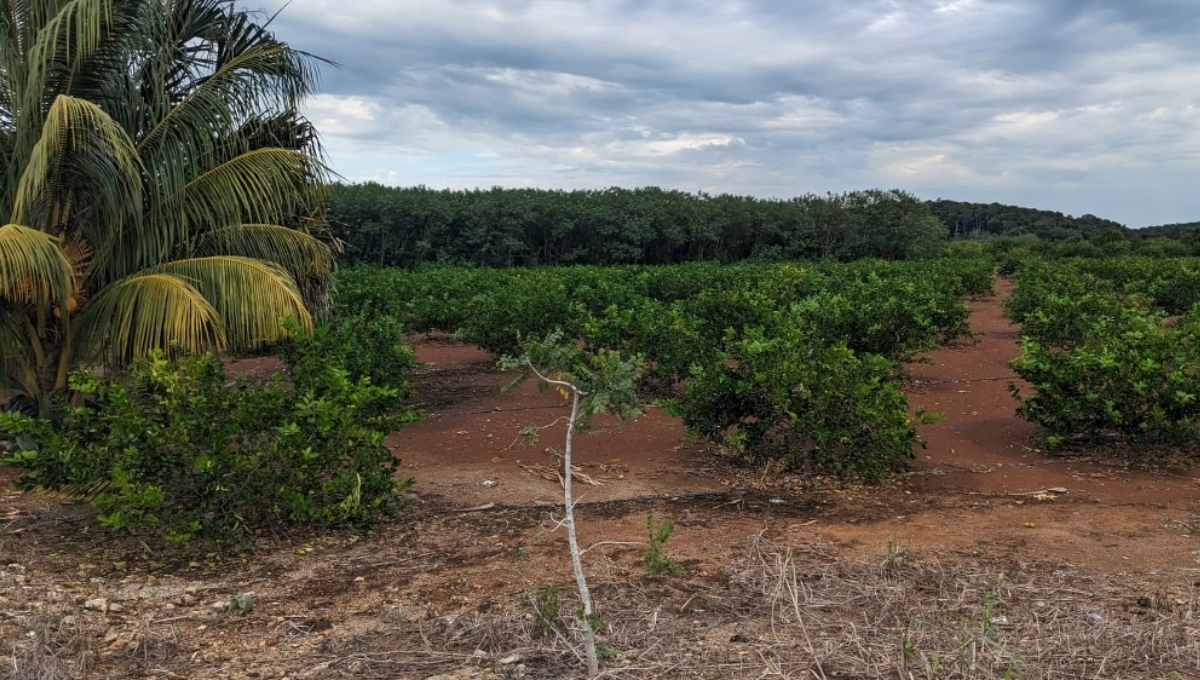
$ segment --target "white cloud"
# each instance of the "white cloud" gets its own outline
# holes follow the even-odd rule
[[[641,153],[658,154],[674,154],[686,151],[699,150],[708,147],[724,147],[736,143],[745,143],[742,139],[727,135],[707,133],[681,133],[670,138],[648,141],[638,146],[642,149]]]
[[[1031,127],[1055,121],[1059,118],[1059,114],[1054,111],[1042,111],[1038,112],[1022,111],[998,114],[994,118],[998,123],[1021,127]]]
[[[948,2],[938,2],[934,10],[937,13],[952,13],[965,11],[979,7],[979,0],[953,0]]]
[[[541,70],[530,70],[510,68],[500,68],[498,69],[488,69],[483,72],[484,79],[520,90],[546,96],[565,96],[577,91],[601,91],[613,88],[612,84],[593,78],[565,73],[559,73]]]

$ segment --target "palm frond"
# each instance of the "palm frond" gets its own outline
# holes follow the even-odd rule
[[[274,262],[280,265],[295,279],[315,275],[324,277],[333,271],[335,264],[334,256],[329,246],[311,235],[289,227],[273,224],[242,224],[207,231],[197,241],[193,252],[198,256],[235,255]]]
[[[197,288],[220,314],[228,349],[251,348],[285,339],[288,335],[280,322],[287,317],[295,319],[305,331],[311,330],[311,318],[293,277],[278,264],[241,256],[213,256],[177,260],[147,271],[172,275],[188,281]]]
[[[321,153],[318,135],[312,123],[292,109],[280,112],[256,116],[245,121],[233,136],[236,140],[235,149],[239,152],[253,149],[275,147],[308,152],[319,157]]]
[[[201,174],[187,184],[184,191],[183,208],[190,222],[199,225],[225,225],[241,223],[281,223],[294,216],[312,195],[310,179],[313,175],[314,159],[302,152],[278,148],[264,148],[243,153]]]
[[[12,221],[52,231],[60,231],[70,220],[72,210],[83,210],[87,219],[102,221],[110,235],[105,245],[111,249],[113,239],[120,239],[125,223],[140,221],[142,202],[142,168],[133,142],[122,128],[93,102],[59,94],[49,109],[38,141],[28,159],[13,200]],[[138,243],[138,249],[154,249],[155,243]]]
[[[113,10],[113,0],[72,0],[65,2],[50,0],[30,0],[17,4],[12,13],[20,24],[18,31],[21,35],[20,65],[15,69],[21,73],[17,89],[17,119],[14,156],[25,159],[37,142],[44,115],[55,95],[69,92],[71,79],[83,60],[99,46],[107,34]],[[10,180],[16,179],[10,169]]]
[[[233,129],[243,120],[264,111],[294,109],[299,98],[306,94],[317,75],[307,56],[273,41],[242,46],[235,52],[228,50],[220,56],[213,72],[187,85],[187,95],[180,101],[140,139],[139,148],[148,156],[174,152],[182,141],[197,138],[196,131],[214,128]],[[220,49],[222,45],[213,45],[213,49]]]
[[[64,254],[58,239],[42,232],[19,224],[8,224],[0,227],[0,298],[23,304],[44,305],[60,305],[70,296],[71,282],[71,264]]]
[[[36,370],[37,362],[37,339],[29,335],[30,322],[24,310],[15,308],[0,301],[0,367],[3,367],[4,375],[0,377],[0,388],[17,390],[23,393],[31,394],[36,392],[37,384]]]
[[[76,356],[85,360],[98,360],[111,365],[124,365],[133,358],[147,355],[152,349],[168,349],[176,345],[193,352],[221,350],[226,343],[221,316],[201,291],[184,277],[163,272],[138,273],[107,287],[93,299],[75,323]]]

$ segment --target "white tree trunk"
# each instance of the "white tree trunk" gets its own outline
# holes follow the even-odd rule
[[[572,488],[572,444],[580,397],[579,391],[572,386],[572,409],[565,441],[563,461],[563,479],[565,516],[563,522],[566,528],[573,569],[581,602],[583,625],[583,639],[585,656],[589,676],[596,676],[599,671],[596,647],[595,632],[592,626],[593,610],[590,592],[582,565],[582,553],[578,542],[574,514],[574,504]]]

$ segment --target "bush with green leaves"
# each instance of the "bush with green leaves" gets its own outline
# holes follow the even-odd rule
[[[958,295],[941,294],[937,289],[914,281],[876,279],[871,281],[848,286],[841,290],[821,293],[796,302],[791,311],[810,325],[813,335],[828,345],[841,342],[858,353],[878,354],[897,361],[909,360],[917,353],[969,334],[968,311]]]
[[[1016,273],[1014,294],[1004,302],[1004,313],[1012,320],[1022,324],[1021,332],[1023,337],[1048,346],[1062,347],[1078,343],[1095,319],[1115,315],[1124,307],[1146,308],[1144,302],[1120,294],[1106,282],[1079,270],[1069,262],[1049,262],[1031,259]]]
[[[1200,302],[1200,262],[1195,258],[1173,258],[1165,259],[1142,256],[1124,256],[1070,261],[1071,268],[1087,274],[1105,282],[1116,290],[1132,295],[1144,296],[1155,307],[1170,315],[1181,315]]]
[[[1049,445],[1116,439],[1125,441],[1172,444],[1195,441],[1200,437],[1200,313],[1194,310],[1173,325],[1167,324],[1161,315],[1128,305],[1109,310],[1106,314],[1081,318],[1079,337],[1068,346],[1057,346],[1029,337],[1022,342],[1021,355],[1011,363],[1018,375],[1035,389],[1026,393],[1014,385],[1009,387],[1021,403],[1017,414],[1043,427]]]
[[[614,305],[586,319],[583,324],[582,339],[586,348],[592,351],[608,348],[628,354],[639,354],[649,357],[639,388],[643,394],[668,395],[673,394],[678,381],[686,376],[692,363],[710,361],[720,350],[704,336],[699,320],[685,311],[681,303],[666,304],[650,298],[644,298],[633,306],[621,308]]]
[[[1075,258],[1050,261],[1030,258],[1022,263],[1016,274],[1016,288],[1013,296],[1005,305],[1006,313],[1017,322],[1025,322],[1028,312],[1045,306],[1044,302],[1048,294],[1068,298],[1099,294],[1114,295],[1136,300],[1141,305],[1158,310],[1167,315],[1182,315],[1200,302],[1200,261],[1196,258],[1176,258],[1160,259],[1141,256],[1123,256],[1092,259]]]
[[[916,434],[915,424],[929,421],[922,415],[912,418],[893,363],[882,356],[856,353],[842,344],[823,344],[800,323],[777,323],[771,334],[755,328],[728,343],[729,350],[722,360],[705,367],[696,367],[686,384],[686,396],[672,405],[692,433],[729,446],[740,454],[753,459],[778,461],[783,467],[818,474],[879,480],[887,473],[905,469],[913,455],[913,445],[923,443]]]
[[[564,271],[528,269],[493,270],[489,285],[476,291],[467,304],[469,314],[462,327],[457,330],[463,339],[485,350],[498,355],[514,354],[520,351],[523,339],[543,337],[553,331],[566,328],[576,330],[578,315],[569,293],[569,283]]]
[[[948,279],[953,282],[950,291],[973,297],[992,295],[996,271],[992,261],[985,256],[956,258],[952,256],[919,264],[919,271],[932,271],[934,281],[943,281]]]
[[[412,350],[404,341],[404,330],[400,321],[392,315],[357,312],[336,316],[315,327],[311,335],[305,337],[291,321],[284,321],[291,332],[291,339],[276,348],[280,358],[288,365],[293,380],[298,384],[319,388],[318,384],[329,377],[327,366],[338,366],[346,371],[350,380],[356,382],[366,378],[373,386],[395,388],[401,397],[408,396],[411,376],[418,364]]]
[[[1093,292],[1084,292],[1077,295],[1047,291],[1040,300],[1038,306],[1024,316],[1021,333],[1022,337],[1050,347],[1073,347],[1085,342],[1088,334],[1093,332],[1098,321],[1113,318],[1131,310],[1146,315],[1153,315],[1144,300],[1101,290]]]
[[[368,525],[397,508],[397,493],[405,484],[394,477],[399,462],[383,444],[384,436],[412,417],[399,411],[400,390],[351,379],[347,371],[330,363],[290,385],[277,377],[267,382],[227,381],[221,362],[208,354],[170,360],[158,352],[133,364],[126,375],[110,379],[79,371],[71,377],[71,388],[83,398],[83,405],[71,407],[56,424],[12,412],[0,414],[0,430],[16,435],[21,446],[2,461],[23,469],[20,486],[62,489],[92,497],[102,525],[130,531],[144,526],[177,543],[196,538],[247,540],[258,529],[289,524]]]

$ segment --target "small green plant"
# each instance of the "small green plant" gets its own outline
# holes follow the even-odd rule
[[[972,618],[964,620],[952,649],[921,650],[918,640],[921,636],[915,633],[914,626],[919,629],[929,622],[920,620],[904,621],[900,643],[900,658],[903,677],[941,678],[946,677],[1014,679],[1021,676],[1021,659],[1008,645],[1000,629],[1012,624],[1002,614],[1004,603],[1001,592],[1005,575],[999,574],[997,583],[983,601],[979,621]],[[889,557],[893,551],[889,547]]]
[[[564,517],[556,524],[566,530],[571,561],[580,600],[580,607],[577,617],[582,623],[583,656],[590,677],[599,674],[599,656],[596,635],[603,626],[595,612],[582,561],[585,550],[580,547],[576,528],[572,457],[575,432],[586,429],[592,417],[604,413],[613,414],[623,419],[633,417],[641,411],[636,389],[645,361],[639,356],[628,358],[603,348],[595,352],[587,352],[558,332],[551,332],[543,340],[524,343],[526,354],[519,358],[503,357],[499,365],[509,369],[522,369],[522,373],[508,387],[513,388],[531,375],[540,381],[540,386],[553,388],[570,401],[570,412],[566,420],[566,433],[562,453],[563,507]],[[524,428],[522,437],[533,442],[539,428]]]
[[[643,556],[643,564],[646,574],[652,576],[657,576],[669,573],[675,576],[686,576],[686,570],[679,562],[665,554],[664,548],[667,541],[674,533],[675,525],[669,518],[659,523],[655,523],[653,513],[650,513],[647,518],[648,540]]]
[[[880,566],[881,573],[885,575],[893,575],[907,568],[912,563],[912,555],[911,551],[908,547],[889,541],[885,557]]]
[[[559,590],[558,585],[550,584],[532,591],[529,595],[539,627],[543,633],[548,634],[552,633],[558,629],[558,623],[560,607]]]
[[[1007,679],[1015,678],[1019,668],[1018,660],[1014,658],[996,629],[1009,625],[1007,617],[998,614],[1004,609],[1005,605],[1001,592],[1001,588],[1006,576],[1000,572],[995,586],[985,599],[983,605],[982,619],[977,640],[979,647],[990,649],[996,656],[997,666],[1002,665],[1003,670],[1002,678]]]

